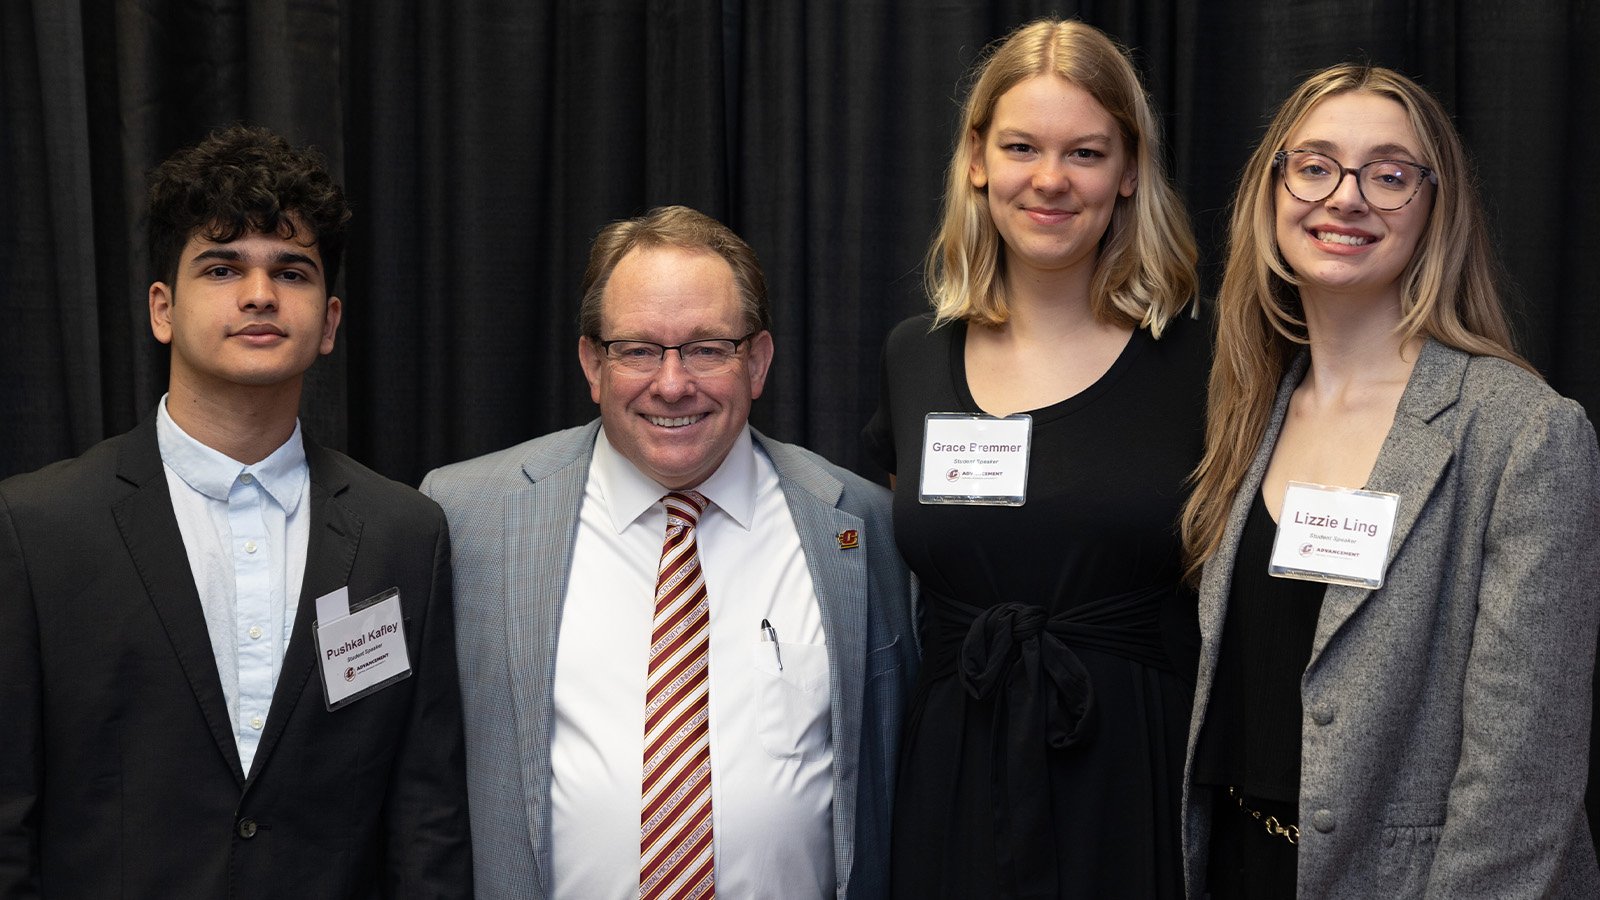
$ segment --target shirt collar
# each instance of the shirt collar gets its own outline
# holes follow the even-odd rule
[[[253,465],[245,465],[200,442],[185,432],[171,417],[167,407],[167,398],[164,394],[158,406],[156,429],[160,453],[164,463],[192,489],[214,500],[226,502],[233,486],[242,474],[248,473],[289,516],[296,511],[309,479],[309,469],[298,418],[292,435],[268,457]]]
[[[667,489],[646,475],[610,444],[602,427],[596,438],[591,469],[604,497],[613,526],[619,534],[661,500]],[[757,468],[748,424],[739,434],[724,461],[711,476],[694,488],[746,530],[751,527],[755,505]]]

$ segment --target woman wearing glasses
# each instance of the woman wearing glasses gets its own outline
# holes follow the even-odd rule
[[[1345,65],[1315,74],[1287,99],[1247,167],[1234,206],[1210,392],[1206,452],[1183,516],[1185,546],[1201,577],[1201,658],[1186,784],[1185,854],[1191,897],[1600,897],[1600,879],[1583,809],[1600,574],[1600,462],[1593,430],[1578,405],[1555,394],[1513,349],[1493,276],[1490,243],[1460,140],[1442,106],[1415,83],[1387,69]]]
[[[1181,552],[1175,526],[1187,473],[1200,458],[1206,330],[1180,311],[1195,291],[1194,245],[1185,215],[1162,170],[1154,116],[1132,65],[1105,35],[1078,22],[1039,21],[1019,29],[998,45],[976,71],[949,171],[944,222],[930,251],[928,285],[936,311],[897,326],[886,347],[883,403],[865,432],[867,446],[896,479],[895,539],[923,588],[923,667],[904,733],[893,826],[892,885],[896,897],[926,898],[1182,896],[1177,804],[1194,663],[1194,597],[1181,586]]]

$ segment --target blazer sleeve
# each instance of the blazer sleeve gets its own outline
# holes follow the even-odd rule
[[[416,641],[419,651],[413,665],[417,681],[406,735],[393,772],[387,820],[387,896],[395,898],[465,898],[473,896],[472,871],[464,765],[463,725],[455,653],[449,537],[441,514],[432,562],[432,590],[422,614],[421,632]]]
[[[5,737],[0,740],[0,897],[15,900],[38,897],[40,860],[38,813],[42,789],[42,685],[36,611],[20,542],[9,506],[0,493],[0,723],[4,723]]]
[[[1464,684],[1461,756],[1449,790],[1446,816],[1428,885],[1428,898],[1573,896],[1583,868],[1569,862],[1594,852],[1586,826],[1584,799],[1600,581],[1600,459],[1594,431],[1576,402],[1553,396],[1527,416],[1515,437],[1487,513],[1478,607]]]

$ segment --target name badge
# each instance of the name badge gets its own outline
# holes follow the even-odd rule
[[[1031,415],[1018,414],[1002,418],[958,413],[928,413],[925,417],[924,441],[919,499],[922,504],[953,504],[1019,506],[1025,503],[1031,433]]]
[[[412,675],[398,588],[391,588],[357,603],[350,603],[346,586],[316,600],[317,619],[313,627],[327,708],[332,712]]]
[[[1388,551],[1392,542],[1399,495],[1395,494],[1290,481],[1285,492],[1268,573],[1274,576],[1377,589],[1383,584]]]

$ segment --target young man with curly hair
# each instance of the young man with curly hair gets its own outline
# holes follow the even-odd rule
[[[304,372],[333,348],[343,306],[331,293],[351,212],[320,158],[263,129],[235,125],[174,156],[155,171],[149,196],[150,324],[155,338],[172,349],[168,392],[143,424],[70,460],[0,483],[0,778],[0,897],[468,897],[471,889],[460,706],[454,654],[448,536],[438,505],[303,436],[297,419]],[[386,598],[370,609],[386,659],[368,693],[349,692],[340,674],[354,682],[357,663],[329,675],[334,627],[353,608],[340,591],[359,609],[363,598]]]

